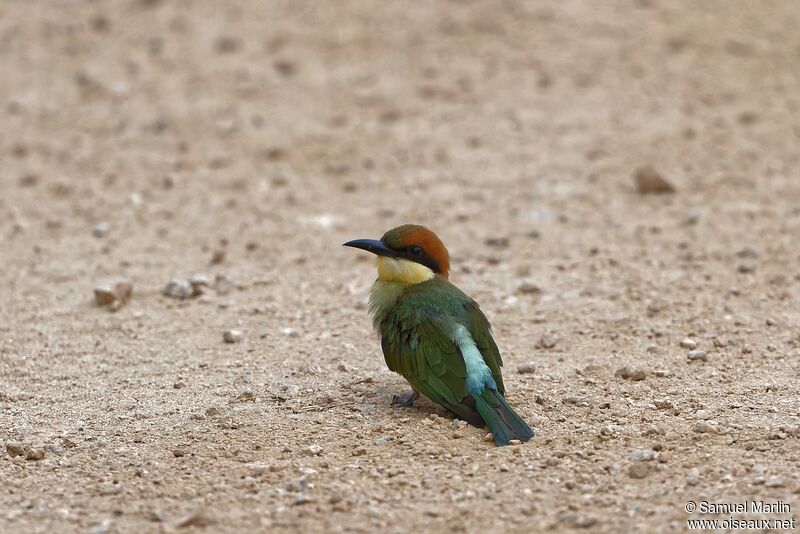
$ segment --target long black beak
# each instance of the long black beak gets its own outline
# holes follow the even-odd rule
[[[397,257],[398,253],[394,250],[388,247],[380,240],[364,239],[357,239],[345,243],[342,245],[356,248],[371,252],[379,256]]]

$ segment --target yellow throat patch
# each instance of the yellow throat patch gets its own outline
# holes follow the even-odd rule
[[[417,284],[429,280],[434,277],[434,272],[428,267],[424,265],[404,259],[395,259],[383,256],[379,256],[376,262],[378,273],[378,279],[382,281],[399,283],[404,284]]]

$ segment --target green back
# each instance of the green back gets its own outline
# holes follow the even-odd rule
[[[404,376],[413,387],[433,400],[469,420],[475,413],[474,409],[462,404],[467,395],[465,366],[463,357],[450,336],[455,324],[461,324],[469,331],[485,362],[490,369],[501,394],[505,391],[501,373],[502,360],[491,334],[490,324],[475,302],[459,289],[444,278],[436,276],[430,280],[419,284],[404,286],[377,283],[372,296],[372,312],[375,323],[382,336],[382,347],[388,368]]]

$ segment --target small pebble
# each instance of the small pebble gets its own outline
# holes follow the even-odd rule
[[[94,290],[95,303],[99,306],[108,306],[112,311],[116,311],[130,299],[132,295],[133,286],[131,282],[127,281],[118,281],[113,283],[96,286]]]
[[[748,258],[752,259],[760,257],[758,251],[752,247],[748,246],[737,252],[737,256],[740,258]]]
[[[689,338],[684,338],[686,339],[681,340],[679,344],[682,348],[689,350],[693,350],[697,348],[697,343],[693,340]]]
[[[205,290],[211,286],[211,281],[206,275],[200,274],[196,274],[189,279],[189,283],[192,289],[192,296],[198,296],[202,294]]]
[[[522,443],[521,440],[517,439],[512,439],[510,440],[509,440],[508,444],[513,446],[514,445],[519,445]]]
[[[655,459],[656,455],[655,451],[646,449],[635,449],[631,454],[631,459],[637,462],[651,461]]]
[[[238,343],[242,340],[243,336],[241,331],[234,329],[223,332],[223,342],[231,344]]]
[[[560,338],[554,334],[550,333],[543,334],[538,343],[538,346],[542,348],[549,349],[553,348],[557,345],[560,340]]]
[[[92,233],[94,237],[99,238],[106,236],[110,228],[108,223],[104,222],[95,224],[92,228]]]
[[[710,411],[706,410],[697,410],[695,413],[695,418],[701,420],[707,420],[711,418],[711,414]]]
[[[176,457],[184,457],[186,453],[185,450],[178,448],[172,451],[173,456]]]
[[[628,380],[635,381],[643,381],[646,377],[646,372],[641,369],[631,369],[626,366],[620,368],[615,372],[615,376]]]
[[[486,442],[493,442],[494,440],[493,434],[490,432],[486,434],[483,439]]]
[[[753,262],[744,262],[738,265],[738,272],[743,274],[752,273],[756,271],[756,264]]]
[[[230,404],[241,402],[251,402],[255,401],[255,394],[249,390],[245,390],[236,397],[228,402]]]
[[[322,452],[322,447],[316,444],[311,444],[306,450],[309,454],[314,455],[320,455]]]
[[[549,467],[554,467],[560,464],[562,462],[561,461],[558,457],[552,456],[545,460],[545,465]]]
[[[628,474],[631,478],[638,479],[642,479],[646,477],[650,472],[651,468],[649,464],[642,462],[634,462],[629,465],[628,470]]]
[[[262,462],[254,462],[252,463],[246,464],[245,468],[246,467],[251,476],[257,477],[262,475],[270,469],[270,465]]]
[[[33,461],[38,461],[43,460],[45,456],[45,452],[43,448],[38,447],[34,447],[27,450],[25,456],[26,460]]]
[[[524,282],[517,287],[517,292],[523,294],[539,294],[543,291],[541,289],[538,285],[528,282]]]
[[[698,433],[718,433],[718,429],[716,426],[709,422],[701,420],[697,422],[693,430]]]
[[[21,456],[25,453],[23,445],[20,442],[12,441],[6,443],[6,447],[7,453],[12,457]]]
[[[221,263],[225,260],[226,252],[224,249],[219,249],[214,252],[210,260],[210,265],[217,265]]]
[[[167,284],[162,290],[162,294],[165,296],[176,299],[187,299],[196,296],[193,288],[190,282],[185,279],[174,279]]]
[[[694,225],[698,223],[701,219],[702,213],[699,209],[695,208],[690,208],[687,212],[684,220],[685,224],[690,225]]]
[[[647,166],[638,169],[633,176],[637,187],[637,191],[641,194],[649,194],[653,193],[657,194],[668,193],[672,193],[676,191],[676,187],[652,167]]]
[[[304,491],[309,488],[309,483],[305,480],[300,479],[300,480],[296,479],[294,480],[290,480],[286,485],[286,490],[292,492],[299,493]]]
[[[590,406],[590,401],[582,397],[568,397],[563,400],[564,404],[570,405],[574,405],[580,407],[586,407]]]
[[[517,368],[518,373],[523,374],[531,374],[535,373],[536,369],[536,365],[532,363],[523,363],[525,364],[520,364]]]
[[[627,379],[631,376],[632,372],[632,371],[628,366],[624,366],[619,368],[615,371],[615,376],[625,379]]]
[[[635,381],[641,381],[645,379],[646,377],[646,373],[644,370],[640,369],[635,369],[631,375],[630,380]]]
[[[691,361],[707,361],[707,356],[705,351],[697,349],[699,350],[693,350],[688,353],[687,358]]]
[[[487,238],[484,243],[488,246],[498,248],[505,248],[509,246],[509,239],[505,237],[498,237],[494,238]]]

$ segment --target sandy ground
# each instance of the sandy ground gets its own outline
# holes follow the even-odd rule
[[[792,509],[771,519],[800,516],[800,174],[800,3],[788,1],[359,1],[8,1],[0,3],[0,530],[4,532],[318,531],[408,531],[513,532],[574,529],[613,532],[686,530],[685,502],[785,501]],[[452,252],[455,283],[477,299],[494,325],[511,401],[538,432],[528,445],[499,448],[484,441],[485,431],[461,426],[427,400],[410,409],[389,405],[392,394],[406,391],[402,378],[387,371],[364,304],[375,270],[367,255],[339,245],[349,238],[374,237],[405,221],[426,224],[438,232]],[[93,304],[93,286],[120,278],[134,282],[134,299],[114,313]],[[175,300],[159,294],[168,280],[200,274],[224,280],[195,299]],[[677,186],[675,194],[637,195],[631,175],[642,165],[652,165]],[[690,361],[683,339],[691,338],[706,357]],[[223,343],[226,329],[241,330],[241,343]],[[534,374],[516,371],[524,363],[536,364]]]

